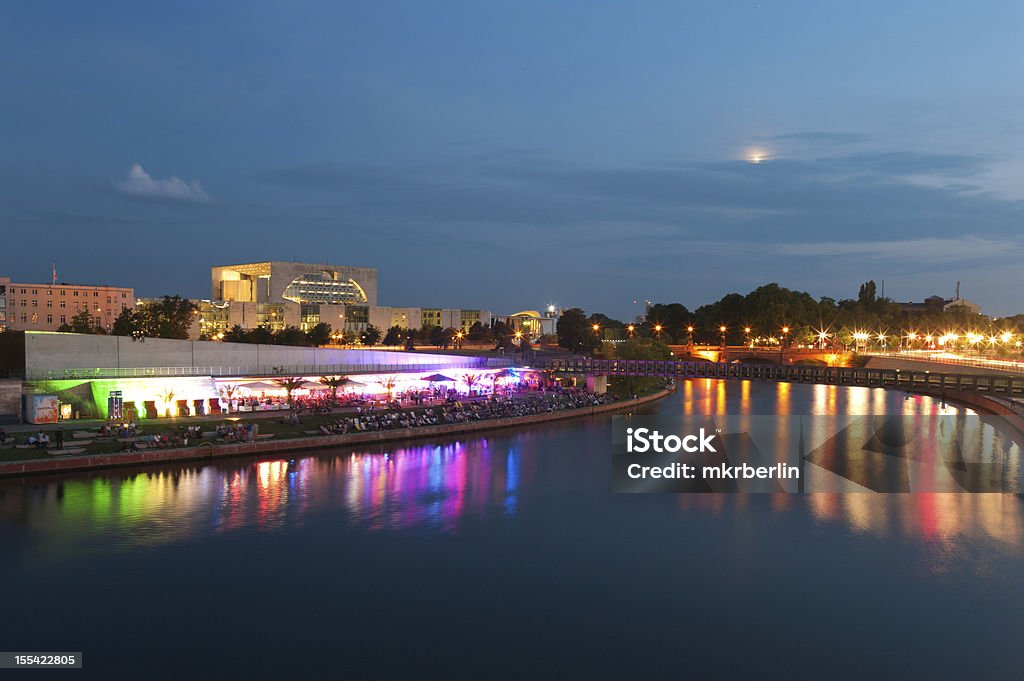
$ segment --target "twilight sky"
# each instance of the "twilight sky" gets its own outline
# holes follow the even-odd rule
[[[598,0],[287,2],[54,2],[37,0],[0,6],[0,223],[6,236],[0,272],[19,280],[48,281],[53,260],[63,281],[132,285],[140,295],[209,296],[209,266],[273,258],[379,267],[381,304],[485,308],[504,313],[556,303],[627,317],[641,312],[644,298],[694,306],[771,281],[820,296],[855,297],[859,282],[873,277],[898,301],[953,294],[955,282],[990,315],[1024,312],[1020,294],[1024,152],[1024,3],[1008,2],[602,2]]]

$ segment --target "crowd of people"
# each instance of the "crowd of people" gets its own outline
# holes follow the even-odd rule
[[[122,438],[127,438],[136,437],[139,433],[138,425],[133,420],[121,423],[106,423],[100,426],[99,433],[99,437],[115,436]]]
[[[255,423],[247,423],[234,422],[216,426],[216,435],[218,440],[224,442],[251,442],[255,440],[258,429]]]
[[[502,397],[497,397],[484,401],[447,401],[440,405],[423,409],[399,410],[397,402],[390,405],[392,409],[361,412],[349,417],[341,418],[330,424],[320,425],[320,431],[325,434],[342,434],[354,432],[375,431],[461,423],[483,420],[510,418],[597,406],[607,403],[609,399],[606,395],[600,395],[577,389],[558,389],[553,391],[526,393]]]

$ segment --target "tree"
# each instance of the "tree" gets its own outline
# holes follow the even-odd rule
[[[395,325],[389,328],[381,343],[386,346],[398,346],[402,344],[404,335],[402,327]]]
[[[866,306],[873,305],[876,301],[876,284],[872,279],[860,286],[858,294],[858,302]]]
[[[234,342],[241,343],[248,342],[248,332],[240,326],[236,324],[224,334],[223,341],[228,342]]]
[[[274,334],[267,326],[258,326],[258,327],[248,330],[245,335],[245,342],[260,344],[272,344],[274,341]]]
[[[668,347],[661,342],[646,340],[629,340],[614,346],[613,354],[615,359],[634,360],[668,360],[672,358],[672,354]],[[616,378],[609,387],[610,391],[623,397],[628,397],[645,391],[662,382],[663,379],[627,376],[620,379]]]
[[[170,417],[173,415],[172,411],[175,394],[172,388],[166,388],[157,395],[161,400],[165,408],[165,416]]]
[[[345,376],[336,375],[332,376],[322,376],[319,380],[320,383],[331,388],[331,394],[332,402],[336,400],[338,389],[348,383],[350,379]]]
[[[478,320],[470,327],[467,336],[469,341],[481,343],[485,343],[493,341],[494,335],[491,328],[483,325]]]
[[[462,378],[462,382],[466,384],[468,390],[471,394],[474,387],[481,379],[483,375],[476,373],[471,373],[469,374],[465,374]]]
[[[320,322],[306,332],[308,345],[317,346],[323,346],[330,343],[332,334],[332,326],[326,323]]]
[[[559,318],[556,325],[556,330],[559,340],[559,346],[570,350],[574,353],[591,352],[600,347],[601,343],[588,320],[583,310],[579,308],[569,308]]]
[[[660,325],[662,330],[658,337],[662,340],[670,339],[680,342],[687,340],[689,335],[687,328],[691,322],[692,315],[686,307],[678,303],[656,304],[651,306],[647,314],[648,324],[644,327],[648,335],[654,325]]]
[[[221,393],[224,397],[227,403],[227,410],[230,414],[231,402],[235,395],[239,391],[239,386],[232,384],[225,384],[221,389]]]
[[[133,318],[135,325],[135,330],[148,337],[176,339],[189,339],[191,328],[199,311],[197,306],[188,299],[175,295],[173,296],[164,296],[158,300],[138,307],[134,310]]]
[[[112,334],[118,336],[132,336],[138,330],[135,319],[133,310],[128,308],[124,308],[115,320],[112,327]]]
[[[368,324],[365,331],[361,334],[360,339],[362,344],[371,347],[378,344],[381,341],[382,335],[379,329],[372,324]]]
[[[378,379],[378,384],[386,390],[388,400],[391,401],[392,393],[397,384],[398,380],[396,376],[386,376]]]
[[[85,334],[94,334],[96,330],[96,321],[87,308],[82,310],[72,317],[70,325],[70,331],[74,333]]]
[[[511,346],[511,340],[514,334],[514,329],[508,324],[500,320],[494,320],[491,325],[490,334],[491,339],[495,344],[495,349],[507,348]]]
[[[292,394],[294,390],[300,388],[305,381],[302,377],[285,377],[285,378],[274,379],[274,383],[280,387],[286,390],[287,402],[290,406],[292,403]]]
[[[308,341],[307,334],[295,326],[286,326],[273,334],[273,342],[278,345],[299,346],[306,345]]]

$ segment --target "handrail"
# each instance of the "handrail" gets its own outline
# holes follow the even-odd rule
[[[1024,377],[1002,374],[962,374],[933,372],[925,370],[831,367],[811,365],[785,365],[700,362],[660,360],[614,360],[565,359],[541,361],[539,368],[560,372],[577,372],[613,376],[619,375],[682,378],[728,378],[875,387],[887,387],[911,390],[936,391],[950,390],[1019,396],[1024,396]]]
[[[936,357],[924,354],[888,352],[866,352],[861,354],[872,357],[889,358],[894,358],[912,361],[951,365],[952,366],[967,366],[977,368],[990,369],[994,371],[998,371],[1024,374],[1024,361],[1010,360],[988,360],[980,358],[954,358]]]
[[[85,380],[111,378],[187,377],[258,377],[342,374],[408,373],[453,369],[479,369],[508,367],[514,365],[510,359],[481,357],[469,357],[462,361],[406,364],[333,364],[254,366],[221,365],[213,366],[140,367],[73,368],[50,370],[26,370],[26,380]]]

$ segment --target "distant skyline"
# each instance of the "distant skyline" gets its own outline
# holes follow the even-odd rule
[[[863,280],[885,281],[885,295],[904,302],[956,291],[998,316],[1024,312],[1017,285],[1024,242],[1024,92],[1016,85],[1024,65],[1019,35],[1024,9],[1019,3],[872,2],[849,4],[780,2],[484,3],[175,2],[33,2],[0,7],[5,106],[0,108],[0,224],[7,235],[0,275],[47,283],[53,261],[62,281],[133,286],[139,295],[208,296],[210,266],[273,259],[377,267],[382,305],[483,308],[505,313],[556,303],[625,318],[641,313],[644,299],[696,306],[771,282],[819,296],[853,298]]]

